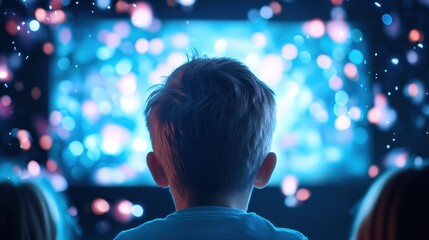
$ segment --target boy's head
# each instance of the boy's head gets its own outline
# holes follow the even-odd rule
[[[148,99],[145,115],[151,138],[154,151],[154,156],[162,167],[169,184],[174,187],[182,197],[203,201],[210,198],[214,194],[228,194],[237,193],[249,189],[264,160],[269,152],[275,123],[275,103],[272,91],[241,63],[229,58],[195,58],[178,68],[167,78],[166,83],[152,93]]]

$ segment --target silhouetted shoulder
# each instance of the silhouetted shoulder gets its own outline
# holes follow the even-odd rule
[[[268,220],[260,216],[255,213],[250,213],[252,224],[259,226],[257,227],[264,230],[260,232],[268,236],[271,234],[270,238],[269,236],[264,239],[286,240],[307,240],[307,237],[306,237],[300,232],[293,229],[287,228],[280,228],[275,226]],[[262,240],[264,236],[260,236]]]
[[[135,228],[122,232],[114,240],[149,239],[177,240],[175,239],[198,240],[202,239],[209,240],[217,240],[221,239],[226,240],[232,239],[261,240],[269,239],[272,240],[308,240],[305,236],[298,231],[286,228],[276,228],[270,221],[254,213],[248,213],[240,210],[218,207],[200,207],[183,210],[172,214],[163,219],[158,219],[143,224]]]
[[[148,234],[153,234],[152,231],[153,228],[158,229],[158,226],[162,226],[164,220],[162,219],[154,219],[156,220],[149,221],[138,226],[134,228],[123,231],[117,235],[114,239],[115,240],[124,240],[145,239],[153,239],[151,238],[147,238]]]
[[[298,231],[291,229],[283,228],[277,229],[280,232],[284,232],[285,234],[285,236],[283,236],[280,238],[279,239],[296,240],[309,240],[303,234]]]

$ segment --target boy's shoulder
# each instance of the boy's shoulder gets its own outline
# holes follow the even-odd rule
[[[162,224],[162,222],[166,220],[162,219],[154,219],[156,220],[149,221],[142,224],[134,228],[123,231],[118,234],[114,239],[115,240],[119,240],[138,239],[142,238],[147,234],[147,230],[151,228],[153,224],[158,224],[156,223]],[[148,239],[146,236],[144,239]]]
[[[306,240],[307,238],[299,232],[291,229],[275,227],[270,221],[254,213],[249,213],[239,210],[212,207],[206,208],[191,209],[174,213],[162,219],[157,219],[145,223],[135,228],[120,233],[114,240],[143,239],[241,239],[274,239],[297,240]]]
[[[267,238],[270,239],[274,239],[295,240],[308,240],[306,236],[305,236],[300,232],[294,229],[277,227],[274,225],[267,219],[255,213],[250,213],[254,215],[254,217],[258,219],[259,224],[256,224],[258,227],[265,226],[267,230],[265,232],[268,236],[270,231],[272,234],[272,238]]]

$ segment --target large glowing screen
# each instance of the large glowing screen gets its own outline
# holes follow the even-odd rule
[[[71,184],[119,185],[153,185],[145,160],[146,153],[152,149],[142,113],[148,90],[153,85],[159,83],[175,68],[186,61],[186,56],[194,49],[209,56],[230,56],[243,61],[262,80],[275,90],[277,103],[277,123],[272,150],[278,154],[278,164],[270,184],[278,185],[285,181],[298,181],[305,184],[314,184],[357,179],[366,174],[370,160],[370,136],[365,118],[371,96],[368,88],[365,39],[358,28],[341,21],[324,22],[317,20],[302,22],[178,21],[165,21],[151,29],[138,29],[126,20],[115,20],[85,21],[80,25],[78,19],[75,24],[59,26],[54,29],[55,41],[55,53],[52,60],[50,118],[54,143],[50,153],[50,159],[57,162]]]

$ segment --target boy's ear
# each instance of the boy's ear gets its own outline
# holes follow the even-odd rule
[[[267,184],[270,179],[276,164],[277,158],[275,153],[271,152],[270,151],[262,164],[258,173],[257,173],[255,178],[253,184],[256,188],[264,188]]]
[[[159,186],[164,188],[169,186],[169,182],[164,170],[158,159],[156,157],[154,153],[155,152],[149,152],[146,157],[147,165],[150,171],[152,176],[155,181]]]

